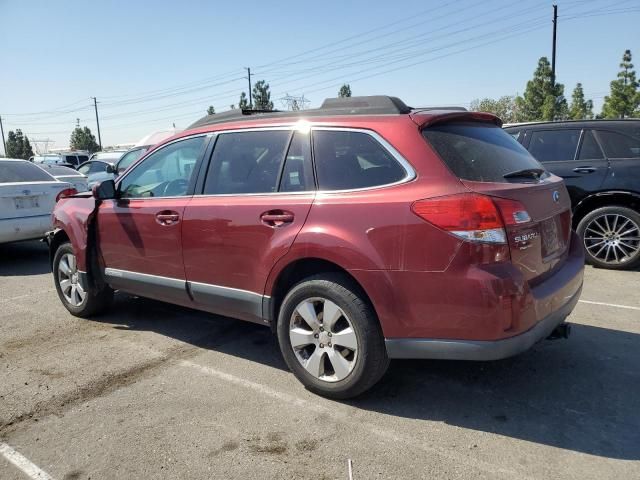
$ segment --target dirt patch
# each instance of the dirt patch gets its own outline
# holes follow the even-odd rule
[[[283,438],[283,434],[279,432],[273,432],[268,434],[263,438],[259,436],[253,436],[248,439],[244,439],[250,444],[248,446],[249,450],[255,453],[278,455],[284,454],[288,449],[287,443]]]
[[[239,448],[240,444],[236,441],[230,440],[232,441],[227,441],[222,444],[219,448],[211,451],[209,455],[210,457],[221,455],[219,454],[230,452],[235,450]]]

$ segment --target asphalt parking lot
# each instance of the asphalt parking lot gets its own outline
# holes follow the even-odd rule
[[[571,340],[545,341],[518,358],[488,363],[395,361],[381,383],[364,397],[348,402],[329,401],[309,393],[287,371],[274,338],[266,328],[143,299],[118,295],[111,313],[88,321],[70,316],[58,300],[49,272],[46,246],[37,242],[0,246],[0,478],[100,479],[104,478],[285,479],[348,479],[347,460],[353,462],[353,479],[392,478],[632,479],[640,476],[640,272],[614,272],[587,268],[583,299],[569,319],[574,325]]]

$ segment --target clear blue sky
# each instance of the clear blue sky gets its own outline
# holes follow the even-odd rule
[[[95,133],[95,119],[89,96],[98,97],[103,145],[132,142],[152,131],[176,125],[183,128],[204,114],[208,105],[214,105],[217,111],[227,110],[247,85],[242,67],[251,66],[254,80],[264,79],[270,83],[275,107],[284,108],[278,99],[286,94],[307,96],[311,107],[319,105],[325,97],[335,96],[341,83],[350,82],[354,95],[393,94],[415,106],[454,104],[465,105],[475,98],[522,93],[541,55],[551,56],[551,30],[552,0],[401,0],[393,1],[349,0],[244,2],[204,1],[34,1],[0,0],[0,46],[2,53],[0,108],[6,131],[20,128],[32,138],[51,138],[57,147],[66,146],[77,117]],[[639,1],[559,0],[559,19],[557,79],[565,85],[567,98],[578,81],[599,109],[625,48],[640,56]]]

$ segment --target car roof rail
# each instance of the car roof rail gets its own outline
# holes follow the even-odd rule
[[[406,114],[412,112],[412,108],[396,97],[386,96],[367,96],[336,98],[326,98],[320,108],[304,110],[290,111],[250,109],[236,109],[220,113],[208,115],[191,124],[187,129],[226,122],[248,120],[252,117],[268,118],[303,117],[345,115],[369,115],[392,114]]]

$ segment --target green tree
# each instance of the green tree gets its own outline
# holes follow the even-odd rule
[[[6,142],[6,154],[7,158],[13,158],[26,160],[30,157],[34,155],[31,145],[27,137],[22,132],[19,128],[15,132],[11,131],[8,132],[8,136]]]
[[[274,106],[273,102],[271,100],[271,96],[269,84],[263,80],[259,80],[261,81],[256,82],[253,88],[253,100],[254,104],[253,107],[257,110],[273,110]]]
[[[566,100],[564,96],[564,85],[556,82],[554,86],[550,63],[546,57],[541,57],[539,61],[532,80],[528,81],[526,87],[523,97],[516,97],[517,108],[521,115],[524,121],[548,120],[562,119],[568,117],[568,108]]]
[[[215,114],[215,108],[213,106],[209,106],[207,110],[207,115],[211,115]]]
[[[349,84],[343,84],[340,88],[339,92],[338,93],[338,97],[343,98],[352,96],[352,92]]]
[[[593,118],[593,104],[592,100],[585,100],[583,88],[581,83],[578,82],[572,94],[572,100],[569,109],[569,118],[574,120],[591,119]]]
[[[632,116],[639,113],[640,101],[640,93],[638,90],[639,84],[636,78],[636,74],[631,63],[632,55],[630,50],[626,50],[620,65],[621,70],[617,75],[617,79],[610,83],[611,92],[610,95],[605,97],[602,112],[603,118],[623,118]]]
[[[247,96],[247,94],[243,91],[241,93],[238,105],[238,108],[245,110],[252,108],[248,101]]]
[[[97,151],[100,149],[95,137],[91,132],[91,130],[86,126],[82,128],[78,127],[75,128],[70,137],[70,148],[80,150],[86,150],[92,153]]]
[[[502,119],[503,123],[512,123],[524,121],[518,109],[515,96],[503,96],[498,99],[485,98],[483,99],[476,99],[471,102],[470,110],[474,111],[487,112],[492,113]]]

